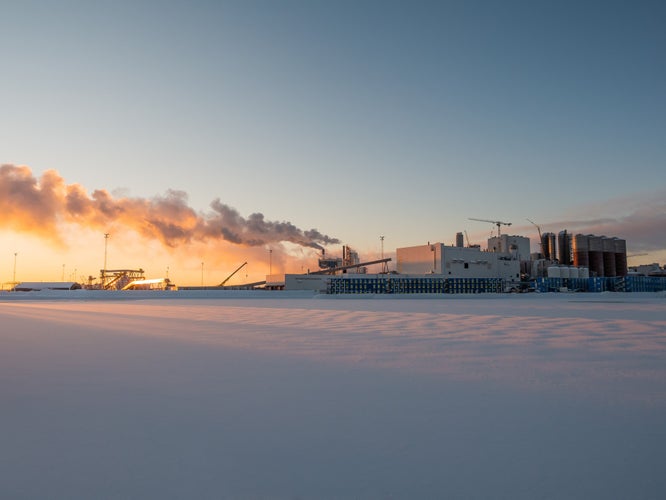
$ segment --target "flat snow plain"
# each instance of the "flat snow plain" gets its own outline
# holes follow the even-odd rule
[[[518,499],[663,499],[666,491],[666,295],[636,293],[346,297],[284,292],[74,292],[0,293],[0,498],[23,499],[384,499],[495,498]]]

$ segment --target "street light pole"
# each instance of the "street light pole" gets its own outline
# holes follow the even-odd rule
[[[17,252],[15,252],[14,255],[14,259],[13,276],[13,283],[16,284],[16,268]]]
[[[106,280],[107,255],[108,239],[110,234],[105,232],[104,236],[105,240],[104,261],[104,266],[102,272],[102,288],[104,288]]]
[[[380,236],[381,250],[381,257],[382,261],[384,260],[384,238],[386,238],[382,235]],[[388,273],[388,266],[386,262],[383,262],[382,263],[382,273]]]

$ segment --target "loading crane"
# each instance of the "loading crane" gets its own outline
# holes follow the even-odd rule
[[[506,222],[490,220],[473,218],[469,218],[467,219],[477,221],[484,222],[488,222],[496,225],[498,229],[498,237],[501,235],[500,228],[501,225],[505,225],[509,226],[513,224],[510,222]]]
[[[232,277],[246,265],[247,265],[247,261],[242,264],[236,269],[225,279],[217,286],[222,287],[232,278]]]

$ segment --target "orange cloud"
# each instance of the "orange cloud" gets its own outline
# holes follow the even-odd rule
[[[204,214],[196,211],[188,205],[187,193],[171,189],[164,195],[151,198],[122,197],[116,198],[105,190],[95,190],[91,195],[79,184],[67,184],[55,170],[46,171],[38,180],[28,166],[1,165],[0,170],[0,210],[4,216],[0,219],[0,227],[22,232],[29,232],[61,244],[58,229],[63,224],[77,224],[88,228],[106,230],[114,226],[122,226],[131,229],[143,237],[157,240],[168,247],[191,242],[225,241],[242,246],[259,246],[284,242],[290,242],[304,247],[319,248],[323,245],[339,243],[337,239],[324,235],[315,229],[303,230],[288,222],[269,221],[259,212],[244,218],[236,210],[217,199],[211,203],[211,212]]]

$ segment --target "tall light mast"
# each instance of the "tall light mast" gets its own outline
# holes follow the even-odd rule
[[[106,277],[107,259],[107,255],[108,239],[110,235],[109,233],[104,233],[105,242],[104,257],[104,264],[102,272],[102,288],[104,288],[106,283]]]

